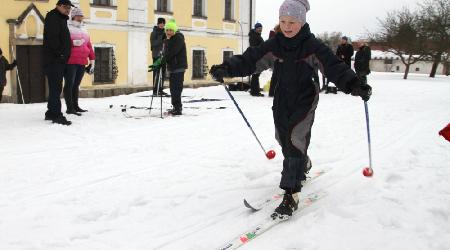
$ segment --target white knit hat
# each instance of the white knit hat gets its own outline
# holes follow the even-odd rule
[[[72,9],[71,12],[71,18],[75,17],[76,16],[84,16],[84,15],[81,9],[77,7],[76,7]]]
[[[295,18],[299,21],[303,23],[307,22],[306,21],[306,14],[310,9],[310,5],[308,0],[285,0],[282,4],[279,10],[279,16],[291,16]]]

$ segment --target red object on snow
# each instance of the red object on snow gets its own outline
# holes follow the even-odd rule
[[[443,136],[447,141],[450,141],[450,122],[446,127],[439,132],[439,135]]]
[[[271,159],[275,158],[276,154],[274,150],[270,150],[266,153],[266,157],[270,160],[273,160]]]
[[[372,177],[373,175],[373,169],[369,167],[367,167],[363,169],[363,175],[366,177]]]

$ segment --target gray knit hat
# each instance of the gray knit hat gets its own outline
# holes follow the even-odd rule
[[[72,19],[76,16],[84,16],[84,15],[81,9],[76,7],[72,9],[70,14]]]
[[[279,10],[279,16],[290,16],[294,17],[299,21],[303,23],[307,22],[306,21],[306,14],[310,9],[310,5],[308,0],[285,0],[282,4]]]

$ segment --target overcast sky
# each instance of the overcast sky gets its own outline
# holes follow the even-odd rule
[[[365,36],[368,30],[375,32],[378,26],[377,17],[381,18],[385,17],[388,11],[401,9],[403,5],[415,8],[421,0],[310,0],[311,9],[307,15],[307,21],[310,25],[311,29],[314,34],[322,33],[326,31],[340,31],[345,35],[349,36],[354,40]],[[262,23],[264,27],[263,36],[267,39],[269,31],[278,23],[278,10],[283,0],[256,0],[256,20]]]

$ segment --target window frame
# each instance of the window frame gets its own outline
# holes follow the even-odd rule
[[[192,48],[192,80],[202,80],[206,79],[205,71],[205,66],[207,66],[206,57],[206,49],[202,48]],[[201,76],[197,76],[196,73],[196,69],[195,58],[196,58],[194,54],[197,51],[201,51],[203,56],[202,61],[200,66],[202,67],[201,70]]]
[[[198,19],[207,19],[207,0],[193,0],[192,3],[193,10],[192,17]],[[199,16],[199,13],[196,13],[196,1],[201,1],[201,12]]]
[[[90,0],[89,3],[90,1],[90,6],[96,8],[108,8],[117,9],[117,0],[105,0],[109,2],[109,4],[100,4],[93,2],[96,0]]]
[[[224,13],[223,21],[230,22],[236,22],[235,17],[235,0],[224,0]],[[227,1],[230,1],[230,5],[231,4],[229,12],[230,16],[228,18],[227,15]]]
[[[226,61],[225,60],[232,57],[233,55],[234,57],[235,52],[234,54],[234,50],[230,49],[223,49],[222,52],[222,61]],[[231,56],[228,56],[230,57],[225,58],[225,53],[230,53],[231,51]]]
[[[154,13],[166,14],[173,15],[172,6],[173,8],[173,1],[171,0],[155,0],[155,8]],[[159,3],[161,1],[166,1],[166,5],[167,5],[166,9],[159,8],[158,2]]]
[[[114,66],[113,59],[115,52],[115,50],[113,46],[94,46],[94,52],[96,55],[96,66],[94,70],[93,82],[92,83],[93,85],[114,84],[115,84],[114,73],[113,74]],[[98,51],[105,50],[109,50],[111,54],[109,56],[108,64],[109,70],[108,75],[110,75],[110,79],[101,79],[102,75],[97,72],[102,69],[103,65],[101,60],[102,56],[99,56],[96,52],[97,49]]]
[[[92,3],[93,1],[92,5],[95,6],[110,7],[114,6],[113,5],[113,1],[112,0],[93,0]],[[107,1],[107,3],[106,4],[98,3],[100,1]],[[95,2],[97,1],[97,3]]]

